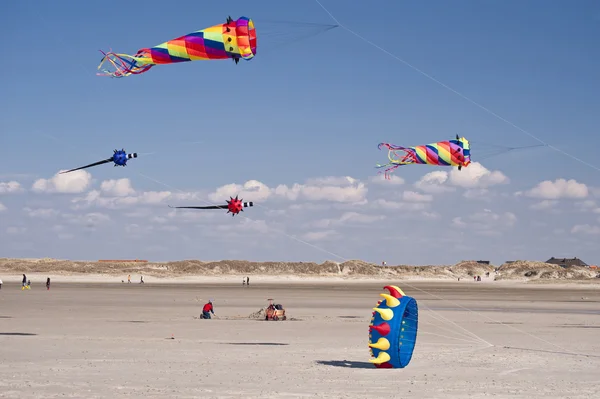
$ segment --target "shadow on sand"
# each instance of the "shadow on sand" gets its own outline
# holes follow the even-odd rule
[[[315,362],[318,364],[335,367],[349,368],[364,369],[375,369],[374,365],[368,362],[354,361],[349,361],[345,360],[341,361],[328,361],[320,360]]]
[[[14,332],[0,332],[0,336],[36,336],[39,334],[32,333]]]
[[[258,346],[285,346],[289,345],[288,343],[284,343],[264,342],[225,342],[227,343],[222,343],[220,344],[233,345],[239,345]]]

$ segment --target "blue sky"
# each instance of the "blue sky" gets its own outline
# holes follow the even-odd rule
[[[473,143],[473,161],[478,161],[476,152],[495,144],[517,147],[539,144],[536,140],[429,79],[340,27],[303,40],[279,43],[273,33],[274,20],[332,24],[330,16],[314,1],[209,2],[183,1],[171,9],[160,2],[121,4],[116,8],[101,3],[66,1],[53,3],[8,0],[0,3],[0,28],[4,37],[0,131],[0,256],[87,259],[122,257],[161,260],[187,258],[321,261],[359,258],[374,262],[431,264],[478,258],[501,262],[508,259],[546,259],[552,256],[578,256],[591,263],[600,263],[600,172],[548,147],[515,151],[483,159],[460,172],[426,166],[400,167],[393,182],[378,181],[374,165],[387,157],[376,145],[383,141],[401,145],[418,145],[464,135]],[[322,4],[346,27],[549,144],[600,168],[595,150],[600,144],[597,129],[600,116],[597,39],[600,32],[600,5],[593,1],[499,1],[357,2],[322,0]],[[251,62],[197,62],[156,67],[143,75],[117,79],[95,76],[101,49],[129,53],[223,21],[228,15],[253,17],[258,31],[258,54]],[[237,193],[259,204],[235,219],[218,211],[172,211],[167,205],[202,205],[222,201]],[[123,169],[106,165],[57,178],[55,173],[109,157],[114,148],[142,154]],[[295,25],[282,25],[293,40],[306,32]]]

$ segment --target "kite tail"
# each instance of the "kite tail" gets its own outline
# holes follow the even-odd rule
[[[390,174],[391,173],[400,166],[403,164],[395,164],[390,162],[390,163],[382,165],[377,163],[376,168],[382,168],[386,167],[388,168],[383,171],[385,179],[389,180],[391,179]],[[378,176],[379,175],[383,172],[378,172]]]
[[[154,66],[154,64],[150,63],[140,56],[144,54],[137,53],[135,56],[124,54],[118,54],[111,51],[105,53],[101,50],[100,50],[104,55],[98,68],[99,71],[103,64],[107,61],[111,63],[115,70],[113,72],[106,69],[102,69],[103,73],[98,73],[97,76],[108,76],[117,78],[144,73]]]

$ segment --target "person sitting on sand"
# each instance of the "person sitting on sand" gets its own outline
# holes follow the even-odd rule
[[[210,313],[215,314],[214,312],[214,308],[212,303],[212,299],[209,299],[208,303],[207,303],[204,305],[201,318],[206,319],[211,319],[211,317]]]

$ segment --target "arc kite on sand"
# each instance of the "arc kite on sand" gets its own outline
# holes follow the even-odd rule
[[[254,206],[253,202],[244,202],[236,196],[235,198],[231,197],[230,196],[230,200],[226,200],[227,204],[223,205],[199,206],[185,206],[173,207],[169,205],[170,208],[179,209],[204,209],[202,210],[211,209],[228,209],[227,213],[231,213],[232,217],[239,213],[244,211],[244,208]]]
[[[373,311],[369,328],[369,349],[372,357],[369,361],[378,368],[404,368],[410,363],[416,342],[418,327],[418,307],[417,302],[414,298],[405,295],[403,291],[396,286],[389,285],[384,287],[390,294],[380,293],[384,300],[379,300]]]
[[[67,173],[107,163],[113,162],[115,167],[118,166],[126,166],[128,160],[133,158],[137,158],[137,153],[128,154],[124,149],[118,150],[115,149],[113,156],[104,160],[100,161],[84,166],[69,170],[61,172],[59,173],[62,174]]]

